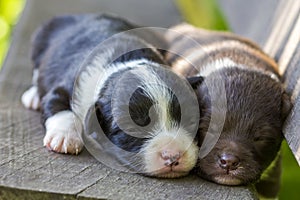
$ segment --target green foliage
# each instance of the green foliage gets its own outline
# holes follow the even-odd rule
[[[219,8],[218,4],[216,0],[176,0],[179,9],[184,17],[186,21],[198,27],[200,27],[208,29],[223,30],[227,30],[228,28],[227,24],[222,13]]]
[[[296,160],[288,146],[286,142],[284,142],[282,146],[283,168],[281,184],[281,191],[279,197],[280,200],[282,199],[295,200],[299,199],[299,196],[300,192],[298,191],[300,184],[300,172],[299,167]]]
[[[9,44],[12,28],[15,24],[18,17],[20,13],[23,8],[25,1],[23,0],[0,0],[0,68],[1,66],[7,51]]]

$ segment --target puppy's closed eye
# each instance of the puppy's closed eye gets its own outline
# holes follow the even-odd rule
[[[276,140],[275,139],[274,137],[264,136],[258,136],[254,137],[253,141],[257,143],[262,142],[268,142],[270,143]]]

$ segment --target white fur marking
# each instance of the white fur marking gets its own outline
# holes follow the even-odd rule
[[[235,40],[229,41],[223,41],[215,43],[208,45],[203,45],[200,49],[195,46],[196,49],[191,49],[193,52],[183,56],[185,59],[177,59],[173,64],[174,67],[180,69],[186,66],[191,66],[196,68],[198,66],[194,66],[194,61],[196,61],[202,56],[209,56],[210,52],[214,52],[218,49],[222,49],[228,47],[237,48],[235,49],[245,51],[260,58],[266,62],[273,67],[278,65],[273,60],[264,54],[261,53],[257,50],[252,48],[245,44]],[[255,68],[251,68],[247,67],[241,63],[236,63],[229,58],[225,57],[213,61],[208,63],[205,67],[200,66],[200,71],[197,75],[207,76],[213,72],[223,68],[224,67],[236,67],[256,71],[269,76],[274,80],[278,82],[280,81],[277,76],[277,75],[271,72],[261,69]]]
[[[157,152],[159,148],[155,147],[156,144],[162,147],[174,148],[183,153],[181,158],[182,162],[176,167],[176,172],[165,173],[161,172],[162,176],[168,176],[172,177],[185,175],[193,168],[196,162],[198,149],[193,142],[193,138],[188,137],[186,131],[183,130],[177,127],[177,125],[170,121],[170,117],[168,111],[168,106],[171,99],[171,95],[163,81],[150,69],[142,70],[138,70],[141,64],[146,65],[148,64],[160,66],[145,59],[143,59],[121,63],[113,63],[111,64],[107,63],[107,57],[111,57],[111,52],[108,52],[106,56],[101,55],[101,57],[97,56],[95,58],[87,68],[79,76],[76,84],[74,90],[72,109],[80,119],[83,122],[86,116],[88,109],[95,103],[98,98],[99,92],[107,80],[113,73],[126,69],[138,69],[134,70],[141,79],[143,89],[147,92],[148,96],[156,102],[155,109],[158,111],[161,123],[157,126],[157,130],[153,132],[153,138],[145,146],[141,153],[145,153],[144,157],[151,163],[151,161],[156,162],[158,158],[154,156],[152,160],[147,159],[147,155]],[[152,170],[157,167],[148,168],[148,172],[152,172]],[[162,163],[158,168],[165,167]],[[167,121],[171,124],[166,124]],[[161,139],[162,137],[167,139]]]
[[[172,120],[168,109],[172,99],[172,94],[169,92],[168,87],[160,78],[156,72],[149,68],[142,68],[145,70],[139,70],[133,71],[141,81],[141,87],[150,99],[151,98],[155,103],[154,108],[158,114],[157,124],[151,135],[154,136],[145,143],[141,151],[144,155],[145,163],[145,172],[160,177],[167,177],[171,178],[185,175],[193,168],[196,163],[198,155],[198,149],[193,140],[185,130],[181,128],[179,124]],[[170,151],[181,156],[177,165],[170,167],[171,166],[165,167],[165,161],[161,157],[162,152],[171,150]],[[158,64],[153,63],[151,64],[159,66]]]
[[[39,72],[39,70],[38,69],[34,69],[33,72],[32,81],[32,85],[36,86],[38,82]]]
[[[142,150],[144,154],[146,172],[155,175],[159,177],[177,177],[185,175],[195,166],[197,160],[198,154],[198,149],[197,145],[193,142],[193,138],[190,138],[186,132],[182,129],[174,129],[168,131],[164,130],[154,137],[149,140],[144,146]],[[181,156],[178,165],[172,167],[172,172],[171,170],[169,174],[164,171],[160,171],[165,169],[165,161],[161,159],[161,153],[169,150],[179,153]]]
[[[82,140],[80,135],[82,130],[82,124],[74,114],[73,112],[69,111],[62,111],[47,119],[45,124],[46,128],[46,134],[43,141],[45,146],[51,150],[61,153],[65,153],[78,154],[82,150],[83,144]]]
[[[141,88],[145,91],[148,97],[152,99],[156,103],[154,107],[159,116],[158,122],[160,122],[159,127],[161,128],[165,126],[167,130],[172,128],[172,127],[178,125],[171,121],[169,114],[168,108],[170,103],[171,103],[172,97],[170,93],[167,88],[169,88],[164,83],[164,81],[160,79],[158,75],[154,71],[150,69],[145,69],[147,70],[138,70],[137,72],[137,76],[141,79],[142,83],[142,84]]]
[[[215,71],[225,68],[230,68],[234,67],[241,68],[245,68],[244,66],[238,65],[233,61],[229,58],[225,58],[215,60],[205,65],[205,68],[204,66],[202,71],[197,74],[205,77],[209,75]]]
[[[78,82],[78,87],[74,87],[74,95],[73,100],[72,109],[78,116],[81,120],[83,122],[90,106],[94,104],[98,98],[99,92],[107,80],[112,74],[124,69],[138,67],[138,64],[150,62],[144,59],[137,60],[121,63],[112,64],[103,68],[106,64],[106,60],[102,59],[102,57],[96,57],[93,61],[91,65],[87,67],[87,70],[83,72],[79,75]]]
[[[21,98],[21,100],[24,106],[29,109],[38,110],[40,107],[40,100],[38,92],[38,90],[37,86],[32,86],[32,87],[28,89],[28,90],[24,92]]]
[[[256,71],[263,74],[267,75],[271,78],[277,82],[279,82],[280,81],[276,74],[272,73],[273,72],[262,70],[264,69],[256,68],[251,68],[247,67],[244,65],[235,63],[234,61],[229,58],[225,57],[221,59],[218,59],[207,64],[203,67],[203,70],[196,75],[200,76],[198,75],[205,77],[216,71],[226,68],[235,68],[247,70]]]
[[[241,184],[241,180],[239,179],[233,178],[235,177],[225,176],[219,176],[214,178],[217,183],[228,185],[237,185]]]

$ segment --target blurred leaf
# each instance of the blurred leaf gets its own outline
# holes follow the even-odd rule
[[[18,16],[22,10],[24,6],[25,1],[23,0],[9,0],[3,1],[5,0],[0,0],[0,15],[10,24],[15,24],[16,20]]]
[[[0,41],[0,70],[1,68],[1,64],[3,63],[6,53],[8,46],[8,40],[2,40],[4,41]]]
[[[10,40],[11,30],[15,24],[24,6],[25,2],[24,0],[0,0],[0,69],[1,67],[8,48]]]
[[[283,169],[282,173],[281,188],[280,192],[279,199],[298,200],[300,192],[298,191],[300,184],[300,168],[296,160],[288,146],[287,142],[285,141],[284,140],[282,147],[283,163],[282,167]]]
[[[0,41],[4,39],[4,38],[8,36],[9,29],[9,25],[8,25],[7,21],[5,21],[0,15]]]
[[[176,2],[180,10],[186,21],[198,27],[206,28],[207,29],[225,30],[229,29],[224,18],[221,11],[220,10],[216,1],[217,0],[176,0]]]

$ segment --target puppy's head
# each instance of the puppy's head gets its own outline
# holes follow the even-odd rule
[[[182,176],[187,174],[194,166],[197,160],[198,152],[196,141],[194,141],[198,127],[199,115],[197,99],[189,85],[186,81],[178,77],[172,72],[162,67],[152,63],[144,63],[143,66],[112,75],[109,80],[96,103],[96,115],[102,129],[112,143],[123,151],[119,151],[112,152],[113,156],[123,162],[125,161],[128,168],[134,169],[134,172],[141,173],[152,176],[171,178]],[[198,114],[195,115],[195,109]]]
[[[144,86],[135,91],[130,99],[129,108],[130,115],[135,124],[144,127],[149,136],[145,142],[141,147],[140,152],[143,156],[144,164],[144,169],[147,174],[159,177],[166,177],[171,178],[186,175],[195,165],[197,158],[198,150],[192,134],[181,127],[181,106],[175,94],[168,88],[164,88],[163,84],[155,88],[151,88],[154,86]],[[149,90],[162,91],[156,94],[149,94]],[[154,97],[154,95],[162,95],[158,96]]]
[[[209,127],[218,126],[219,121],[214,121],[211,116],[213,111],[215,116],[224,116],[224,124],[218,139],[211,151],[204,157],[199,159],[195,169],[200,176],[211,181],[221,184],[230,185],[238,185],[245,184],[256,181],[271,162],[276,156],[280,146],[283,136],[281,132],[283,121],[290,108],[290,102],[288,97],[283,91],[281,84],[267,75],[257,72],[236,69],[232,68],[219,71],[207,76],[205,80],[202,84],[198,85],[193,84],[199,100],[201,115],[199,129],[199,145],[208,145],[203,142],[208,134]],[[226,104],[221,104],[215,99],[220,99],[222,92],[226,97]],[[221,92],[219,86],[223,84],[225,91]]]

